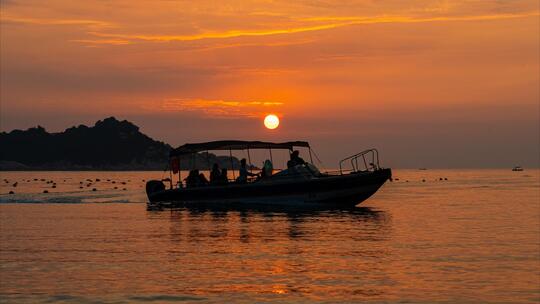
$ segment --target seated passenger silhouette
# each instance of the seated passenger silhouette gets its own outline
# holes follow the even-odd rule
[[[188,187],[195,187],[199,185],[199,181],[200,179],[199,174],[199,170],[195,169],[194,170],[190,170],[188,177],[185,180],[187,188]]]
[[[209,181],[208,180],[203,173],[201,173],[199,174],[198,185],[200,186],[204,186],[209,184]]]
[[[268,160],[265,160],[262,171],[261,172],[261,178],[269,177],[272,175],[273,171],[273,165],[271,161],[267,159]]]
[[[300,156],[299,158],[299,152],[298,150],[294,150],[291,154],[290,156],[290,160],[287,163],[287,167],[290,168],[291,168],[298,165],[302,165],[306,163]]]
[[[226,168],[223,168],[221,171],[220,179],[219,180],[219,184],[227,184],[228,182],[228,173]]]
[[[213,184],[217,184],[220,182],[221,178],[221,172],[217,163],[214,163],[212,169],[210,173],[210,183]]]
[[[241,161],[239,173],[239,176],[236,181],[239,183],[247,183],[248,177],[249,176],[257,176],[257,174],[252,173],[247,170],[247,167],[246,160],[244,157]]]

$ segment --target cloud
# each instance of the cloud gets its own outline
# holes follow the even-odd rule
[[[88,46],[94,46],[94,47],[102,45],[125,45],[130,44],[132,43],[128,40],[120,39],[94,39],[96,40],[88,39],[77,39],[73,40],[70,40],[70,42],[73,42],[85,44]]]
[[[24,24],[37,25],[60,25],[58,26],[67,25],[77,25],[88,26],[94,28],[100,28],[113,27],[113,24],[105,21],[88,19],[72,19],[50,18],[40,18],[22,17],[6,16],[2,16],[0,20],[4,23]]]
[[[163,101],[158,109],[164,112],[199,112],[205,116],[227,118],[250,117],[258,117],[284,104],[282,102],[270,101],[236,101],[218,100],[196,99],[187,99],[171,98]]]
[[[298,33],[320,31],[356,25],[371,24],[398,23],[416,23],[439,22],[464,21],[481,21],[505,19],[520,18],[540,15],[538,11],[516,14],[502,14],[463,16],[418,17],[404,16],[384,16],[369,17],[347,16],[326,16],[303,18],[297,19],[297,21],[311,23],[318,23],[322,22],[322,24],[298,26],[294,27],[259,30],[233,30],[218,32],[209,32],[187,35],[134,34],[108,33],[93,31],[87,33],[93,36],[105,38],[119,39],[134,42],[138,41],[151,42],[177,42],[193,41],[209,39],[224,39],[244,37],[260,37],[278,35],[294,34]]]

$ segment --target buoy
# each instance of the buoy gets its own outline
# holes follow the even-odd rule
[[[14,191],[9,191],[9,194],[14,194]]]
[[[52,188],[56,188],[56,185],[53,185]]]
[[[13,185],[13,187],[17,187],[18,183],[19,182],[15,182]]]
[[[48,190],[44,190],[43,193],[49,193]]]
[[[83,189],[83,187],[81,186],[78,188]]]
[[[119,188],[115,186],[114,189],[118,189]]]
[[[122,189],[125,191],[128,189],[124,188]]]
[[[112,184],[115,184],[117,182],[113,181],[112,180]]]
[[[445,178],[443,179],[446,181],[449,179]]]
[[[127,183],[125,182],[120,183],[123,185],[124,185]]]
[[[92,191],[97,191],[97,189],[95,188],[93,188]]]
[[[96,182],[99,182],[101,180],[99,179],[95,179]]]
[[[425,182],[427,180],[423,179],[422,178],[422,182]]]

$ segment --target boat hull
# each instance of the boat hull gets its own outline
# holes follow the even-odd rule
[[[166,206],[180,206],[186,204],[235,204],[233,203],[272,205],[303,206],[314,205],[343,206],[355,206],[373,195],[391,176],[391,169],[382,169],[372,172],[361,172],[342,175],[321,177],[303,181],[270,183],[260,182],[245,184],[231,184],[224,186],[212,186],[164,190],[151,193],[147,193],[151,205]]]

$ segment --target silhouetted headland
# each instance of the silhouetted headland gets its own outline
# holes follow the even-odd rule
[[[67,129],[63,132],[49,133],[41,126],[30,128],[26,130],[16,130],[0,133],[0,171],[15,170],[23,171],[28,170],[164,170],[167,166],[168,157],[171,146],[163,142],[155,140],[140,132],[139,127],[126,120],[120,121],[113,117],[97,121],[93,127],[82,125],[76,126]],[[216,162],[225,168],[230,167],[230,157],[219,157],[213,154],[199,153],[196,161],[199,167],[208,167]],[[180,164],[182,169],[189,169],[192,165],[186,160]],[[233,162],[238,166],[239,161],[234,158]]]

